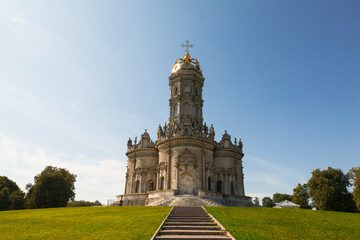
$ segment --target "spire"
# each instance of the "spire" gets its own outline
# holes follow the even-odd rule
[[[182,44],[181,46],[186,48],[185,52],[186,52],[184,57],[182,58],[177,59],[172,69],[172,73],[174,73],[183,68],[191,68],[196,70],[202,73],[202,70],[200,65],[197,59],[191,57],[189,53],[189,47],[191,48],[195,46],[192,44],[188,44],[191,43],[187,40],[184,42],[187,44]]]
[[[189,47],[192,48],[195,46],[192,44],[188,44],[191,43],[187,40],[184,42],[187,44],[184,44],[180,45],[184,48],[185,46],[186,48],[185,52],[188,53],[189,53]]]

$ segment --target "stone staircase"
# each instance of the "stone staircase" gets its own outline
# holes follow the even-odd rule
[[[159,200],[147,205],[148,206],[186,206],[190,207],[211,206],[224,206],[223,204],[213,201],[213,200],[201,198],[193,195],[179,195],[177,196],[170,197],[163,199]]]
[[[152,239],[171,240],[179,240],[183,239],[194,240],[204,239],[221,240],[235,240],[222,226],[218,224],[216,220],[211,217],[202,207],[189,207],[175,206],[161,227]]]
[[[170,203],[176,198],[174,197],[166,197],[168,198],[161,199],[152,203],[148,204],[147,206],[170,206]]]

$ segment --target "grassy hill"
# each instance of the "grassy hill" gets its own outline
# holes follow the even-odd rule
[[[10,211],[0,212],[0,239],[127,239],[149,240],[171,208],[169,207],[82,207],[80,208],[64,208]],[[319,211],[257,208],[209,207],[206,207],[208,211],[238,239],[355,239],[360,239],[360,214]]]
[[[7,239],[102,239],[150,239],[171,208],[169,207],[75,207],[73,208],[62,208],[10,211],[0,212],[0,239],[4,240]]]
[[[284,209],[232,207],[223,208],[211,207],[205,207],[236,239],[318,239],[342,239],[360,239],[360,214],[356,213],[347,213],[324,211],[317,211],[298,209]]]

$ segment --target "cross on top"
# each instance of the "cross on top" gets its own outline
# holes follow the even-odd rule
[[[195,46],[192,44],[188,44],[191,43],[187,40],[184,42],[187,44],[183,44],[181,45],[183,48],[186,47],[186,50],[185,50],[188,54],[189,52],[189,47],[192,48]]]

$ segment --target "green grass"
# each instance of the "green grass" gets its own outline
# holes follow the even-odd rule
[[[258,208],[234,207],[205,207],[236,239],[318,239],[342,239],[360,239],[360,214],[356,213],[345,213],[325,211],[317,211],[297,209],[280,209]]]
[[[169,207],[75,207],[73,208],[62,208],[48,209],[26,210],[8,211],[0,212],[0,239],[4,240],[7,239],[146,239],[150,239],[171,208]]]

